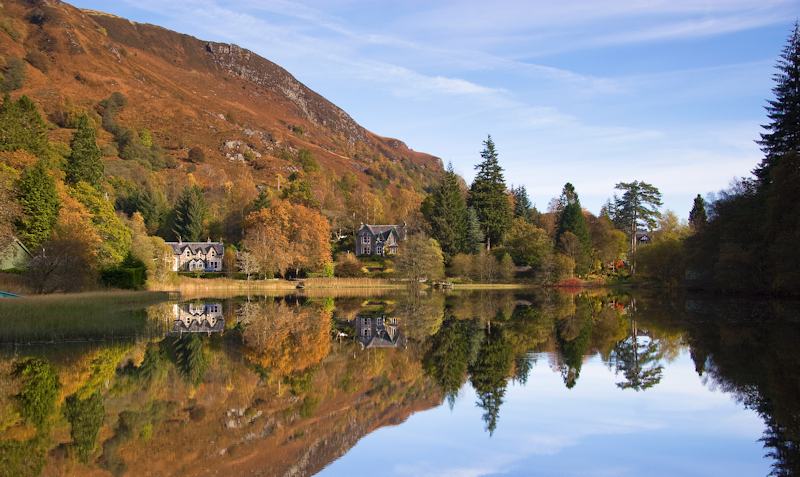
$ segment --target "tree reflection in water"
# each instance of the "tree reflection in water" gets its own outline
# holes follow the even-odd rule
[[[400,423],[414,412],[447,402],[452,408],[464,386],[473,388],[489,436],[502,426],[500,418],[510,381],[525,386],[534,368],[548,361],[569,390],[581,386],[581,371],[587,359],[600,359],[615,372],[619,392],[656,390],[666,368],[687,347],[699,376],[709,388],[722,390],[762,417],[767,428],[762,440],[777,475],[793,475],[800,469],[800,353],[795,346],[800,337],[792,306],[660,297],[632,297],[601,291],[574,294],[498,292],[400,295],[340,298],[254,297],[198,302],[188,306],[160,305],[150,308],[139,337],[77,346],[64,344],[10,350],[0,368],[0,460],[13,475],[84,475],[100,467],[118,475],[193,473],[201,468],[228,475],[256,468],[268,474],[311,475],[344,453],[364,435],[381,426]],[[207,309],[223,312],[216,326],[185,326],[173,337],[175,312]],[[384,347],[368,347],[355,338],[358,332],[385,332]],[[360,317],[369,317],[370,328],[354,326]]]

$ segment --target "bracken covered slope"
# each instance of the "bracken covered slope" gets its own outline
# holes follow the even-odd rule
[[[98,103],[115,91],[123,93],[128,102],[117,118],[126,127],[151,133],[155,143],[172,159],[170,167],[147,172],[114,156],[113,149],[106,156],[106,172],[135,182],[148,175],[172,197],[185,183],[188,177],[210,191],[225,184],[278,188],[299,166],[297,151],[308,150],[319,165],[318,177],[310,181],[321,206],[331,216],[350,216],[355,212],[362,219],[402,219],[396,215],[412,209],[420,194],[442,171],[441,159],[414,151],[398,140],[381,137],[360,126],[347,113],[298,81],[288,71],[250,51],[234,45],[209,42],[152,25],[138,23],[100,12],[81,10],[57,0],[3,0],[0,11],[0,65],[12,58],[26,58],[25,83],[14,95],[28,94],[54,123],[51,140],[67,143],[72,131],[58,126],[60,117],[85,110],[95,115]],[[357,207],[337,197],[337,182],[343,178],[373,194],[372,203]],[[207,160],[198,166],[187,161],[188,150],[194,146],[204,150]],[[98,140],[105,145],[113,142],[110,134],[103,133]],[[374,202],[384,203],[384,212],[375,207]]]

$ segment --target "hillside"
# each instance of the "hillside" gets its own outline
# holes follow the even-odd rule
[[[421,192],[439,176],[443,166],[438,158],[411,150],[403,142],[374,134],[355,122],[347,113],[307,87],[281,67],[239,46],[208,42],[153,25],[141,24],[100,12],[84,11],[57,0],[10,0],[0,5],[0,65],[8,66],[13,59],[25,59],[24,84],[12,92],[12,99],[22,94],[31,97],[51,123],[50,142],[69,144],[77,114],[90,113],[99,127],[106,122],[100,102],[119,92],[126,100],[113,119],[136,135],[136,141],[155,151],[146,154],[122,153],[123,143],[107,127],[98,129],[106,173],[118,197],[123,191],[145,188],[163,193],[164,208],[169,207],[186,184],[200,184],[211,208],[210,231],[225,235],[225,226],[213,227],[214,222],[222,224],[265,189],[276,196],[292,181],[300,182],[335,228],[349,227],[360,221],[409,220],[418,206]],[[189,161],[190,149],[203,152]]]

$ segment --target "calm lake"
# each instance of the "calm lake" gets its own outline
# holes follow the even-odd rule
[[[60,322],[81,312],[75,303],[26,310],[24,316],[7,301],[0,301],[0,342],[0,475],[133,475],[393,476],[734,475],[794,475],[800,464],[800,305],[793,302],[732,300],[688,295],[666,296],[595,290],[587,292],[474,292],[317,296],[311,289],[305,295],[204,298],[144,305],[117,303],[101,313],[89,308],[72,327]]]

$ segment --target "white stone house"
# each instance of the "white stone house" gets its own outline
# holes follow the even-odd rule
[[[224,245],[220,242],[167,242],[172,248],[174,253],[172,271],[187,271],[218,272],[222,271],[224,251]]]

